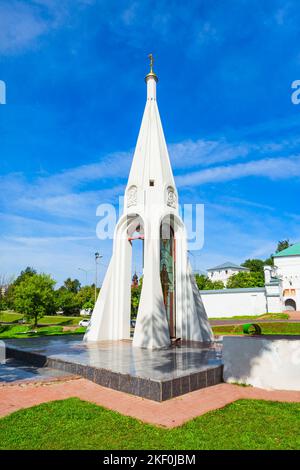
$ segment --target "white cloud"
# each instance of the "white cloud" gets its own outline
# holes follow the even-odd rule
[[[31,1],[19,0],[1,0],[0,5],[0,53],[5,54],[12,54],[17,53],[35,45],[39,39],[50,31],[63,25],[71,13],[76,11],[76,7],[84,7],[94,3],[93,0],[35,0]]]
[[[117,203],[119,195],[123,194],[133,151],[109,153],[97,162],[76,167],[48,176],[38,176],[29,182],[22,174],[17,173],[0,177],[2,214],[0,213],[2,225],[1,262],[7,272],[15,273],[26,266],[32,264],[40,271],[50,272],[61,281],[68,275],[77,276],[78,266],[87,267],[95,250],[102,250],[110,257],[111,241],[99,241],[96,236],[96,207],[103,202]],[[260,176],[275,180],[300,176],[300,157],[296,155],[274,157],[280,151],[289,151],[296,142],[266,142],[259,146],[248,142],[229,142],[224,139],[200,139],[181,142],[169,145],[173,169],[181,174],[186,167],[195,170],[177,176],[177,181],[182,188],[195,192],[194,197],[199,197],[199,186],[210,183],[234,180],[248,176]],[[205,244],[197,269],[204,269],[228,258],[238,263],[251,256],[268,256],[277,240],[286,237],[286,221],[271,207],[262,203],[231,197],[220,199],[220,193],[214,202],[210,197],[210,203],[205,205]],[[296,238],[299,221],[296,217],[289,216],[292,223],[288,233]],[[232,236],[240,241],[232,244]],[[238,161],[234,164],[228,164],[234,160]],[[255,160],[248,161],[255,155]]]
[[[279,158],[269,158],[231,165],[224,166],[220,166],[189,173],[178,177],[176,179],[178,186],[185,187],[199,185],[209,183],[214,183],[228,181],[250,176],[265,177],[271,179],[287,179],[300,176],[300,156],[291,156],[293,157]]]

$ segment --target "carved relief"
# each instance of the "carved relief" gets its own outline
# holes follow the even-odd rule
[[[176,208],[177,201],[177,197],[175,192],[173,188],[172,187],[168,187],[167,192],[167,205],[171,207]]]
[[[132,186],[128,189],[127,194],[127,207],[129,207],[133,206],[137,204],[137,188],[136,186]]]

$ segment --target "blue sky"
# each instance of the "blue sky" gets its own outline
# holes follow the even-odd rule
[[[291,103],[291,83],[300,77],[300,10],[298,1],[231,0],[175,1],[36,0],[32,1],[0,0],[0,79],[5,81],[7,89],[7,105],[0,105],[0,219],[0,273],[15,274],[28,265],[51,274],[60,282],[68,276],[84,279],[77,267],[92,268],[94,251],[103,253],[101,272],[103,278],[111,253],[111,243],[96,239],[96,207],[103,202],[116,203],[124,189],[145,103],[144,77],[148,70],[147,54],[152,51],[156,59],[155,69],[159,77],[158,102],[181,202],[205,203],[205,243],[203,249],[190,257],[194,268],[202,270],[228,260],[240,262],[249,257],[268,257],[279,239],[300,240],[299,186],[300,170],[300,107]]]

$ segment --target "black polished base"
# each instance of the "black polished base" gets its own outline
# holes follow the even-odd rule
[[[125,341],[86,343],[78,335],[74,336],[64,336],[22,339],[5,341],[7,357],[11,357],[41,367],[45,366],[81,376],[103,386],[156,401],[163,401],[177,396],[222,382],[222,369],[221,350],[219,345],[214,343],[191,343],[177,344],[169,348],[154,351],[132,347],[131,341]]]

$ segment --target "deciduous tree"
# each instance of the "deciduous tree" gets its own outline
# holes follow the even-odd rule
[[[55,299],[54,288],[55,282],[49,275],[32,273],[31,275],[25,276],[21,282],[14,287],[14,309],[18,312],[23,313],[28,320],[32,319],[34,327],[36,327],[39,319],[47,314],[53,314],[55,311]]]

